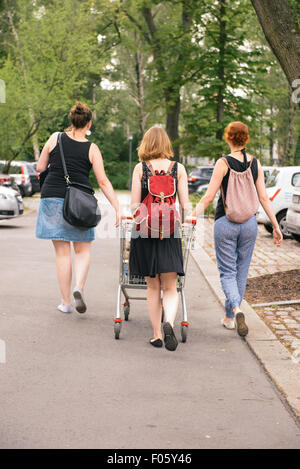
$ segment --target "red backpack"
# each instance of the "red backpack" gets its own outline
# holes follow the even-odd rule
[[[174,233],[177,225],[180,224],[180,216],[175,206],[176,198],[176,180],[170,174],[175,163],[172,162],[167,172],[163,171],[155,171],[150,163],[147,165],[152,175],[148,180],[148,194],[137,209],[133,216],[136,226],[137,231],[141,231],[142,236],[161,239],[168,238]]]

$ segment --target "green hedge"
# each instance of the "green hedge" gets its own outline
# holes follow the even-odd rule
[[[129,164],[130,163],[126,162],[109,161],[105,163],[105,170],[108,177],[113,186],[117,190],[123,190],[128,189],[129,169]],[[91,171],[90,181],[94,188],[98,188],[98,184],[94,173]]]

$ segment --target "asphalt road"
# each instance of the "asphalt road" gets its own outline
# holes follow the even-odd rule
[[[300,448],[300,429],[245,343],[233,332],[224,329],[219,325],[223,312],[191,259],[186,284],[187,302],[191,324],[187,344],[180,344],[175,353],[151,347],[147,342],[152,335],[145,302],[133,302],[130,322],[123,324],[121,339],[116,341],[113,335],[113,317],[115,313],[119,258],[118,240],[96,240],[93,249],[93,261],[87,286],[88,314],[82,317],[74,313],[68,317],[55,310],[60,298],[56,281],[53,249],[50,242],[34,239],[35,214],[31,214],[4,224],[0,222],[0,337],[6,344],[6,364],[0,364],[0,448],[136,448],[235,448]]]

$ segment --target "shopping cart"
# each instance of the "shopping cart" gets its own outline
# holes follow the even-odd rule
[[[125,322],[129,320],[130,308],[130,300],[146,300],[145,297],[128,295],[130,290],[147,290],[147,285],[144,277],[131,275],[129,269],[129,258],[131,235],[134,222],[132,217],[122,217],[120,227],[120,272],[117,303],[117,313],[114,322],[114,331],[115,339],[119,339],[123,320],[121,316],[121,309],[123,309]],[[196,218],[191,217],[187,222],[183,224],[182,235],[182,243],[184,270],[186,275],[189,253],[193,246],[194,242],[194,237],[196,222]],[[181,297],[183,318],[181,324],[181,334],[182,342],[186,342],[189,323],[188,322],[186,303],[184,291],[185,281],[185,276],[178,276],[177,285],[177,289]],[[126,301],[121,305],[122,293]]]

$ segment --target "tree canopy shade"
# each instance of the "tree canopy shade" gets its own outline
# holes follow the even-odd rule
[[[296,79],[300,79],[300,6],[298,0],[251,0],[256,12],[268,42],[273,52],[277,58],[291,86]]]
[[[30,2],[21,0],[11,1],[5,0],[2,16],[2,22],[7,21],[9,27],[5,38],[6,50],[6,58],[2,60],[1,77],[7,84],[7,105],[0,107],[0,115],[1,121],[6,123],[6,129],[2,126],[0,130],[1,138],[0,151],[5,158],[13,161],[22,151],[27,142],[39,131],[39,135],[43,138],[43,129],[54,119],[74,103],[75,98],[80,97],[88,79],[88,70],[95,66],[95,59],[98,55],[99,46],[97,42],[96,26],[90,23],[90,16],[87,12],[84,3],[77,0],[59,0]]]
[[[164,100],[166,117],[166,130],[173,143],[176,157],[179,158],[179,148],[178,144],[179,134],[179,124],[181,109],[181,90],[183,85],[191,81],[201,70],[198,61],[200,48],[195,36],[196,19],[204,10],[205,2],[201,0],[180,0],[159,2],[155,0],[142,1],[120,0],[120,11],[134,27],[144,43],[144,47],[151,51],[155,73],[153,82],[156,87],[157,93]]]
[[[134,159],[137,159],[136,149],[142,136],[151,125],[163,123],[171,138],[177,159],[187,156],[216,158],[227,150],[223,136],[225,126],[232,120],[243,120],[249,124],[251,135],[249,150],[267,162],[278,156],[282,164],[293,163],[296,141],[300,131],[299,111],[291,98],[291,83],[294,77],[300,78],[296,71],[290,72],[289,83],[280,66],[296,69],[295,60],[285,58],[283,54],[298,53],[293,41],[298,41],[300,8],[299,0],[256,1],[258,15],[263,13],[267,33],[280,37],[272,42],[274,51],[278,46],[277,57],[282,57],[282,63],[277,60],[269,46],[250,0],[3,0],[0,5],[0,77],[6,84],[6,104],[0,104],[0,159],[33,159],[33,145],[39,151],[51,133],[68,127],[68,111],[77,98],[87,103],[93,110],[93,123],[91,140],[100,146],[108,173],[116,188],[127,188],[128,169],[129,137],[133,136]],[[283,3],[289,8],[287,17],[281,10]],[[296,24],[296,34],[291,28]]]

